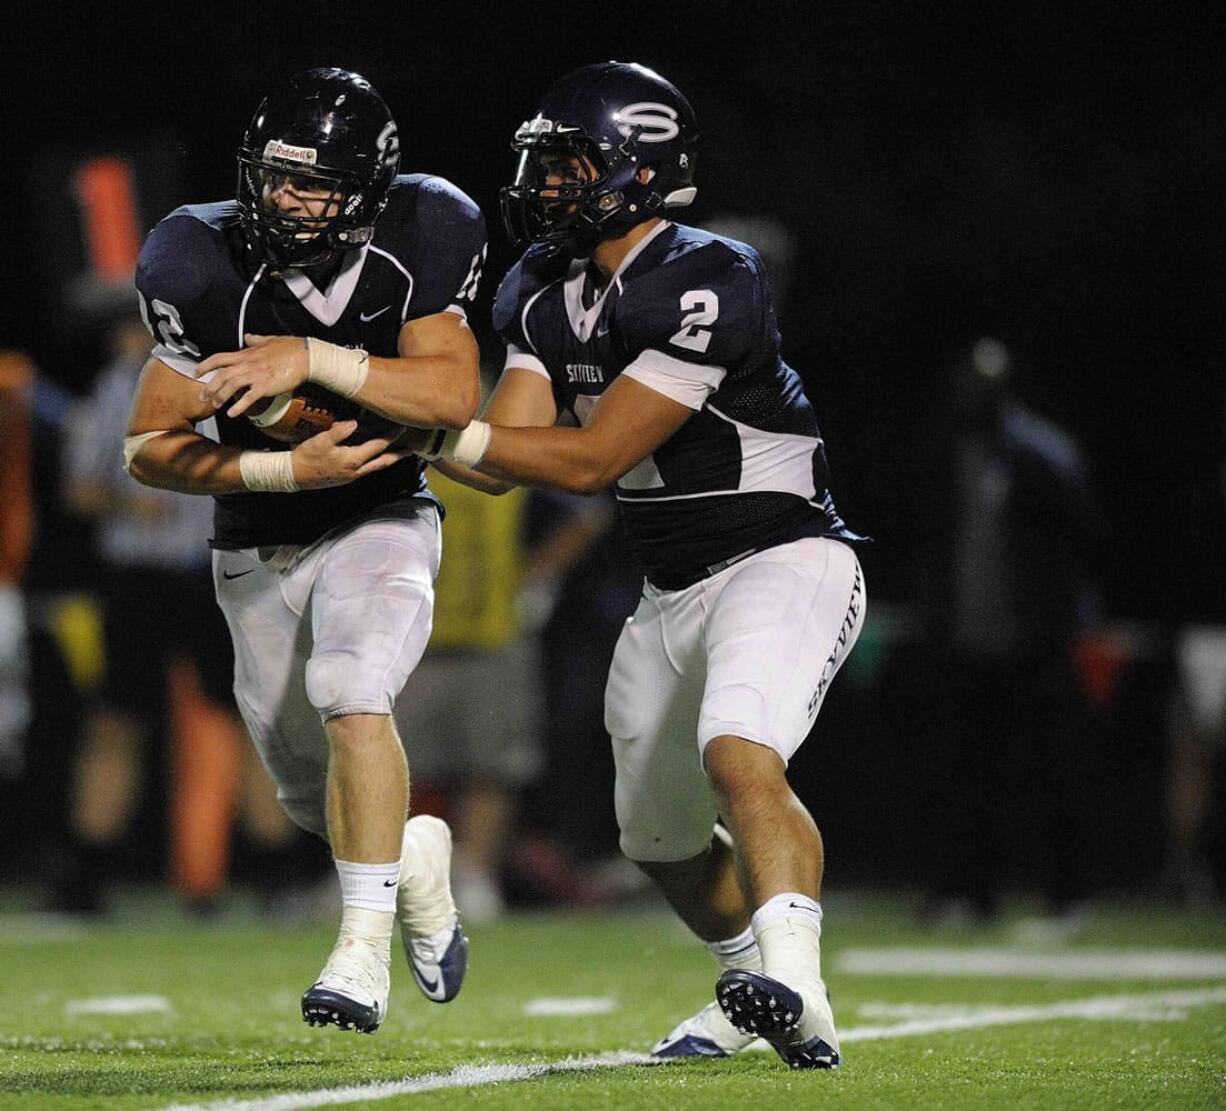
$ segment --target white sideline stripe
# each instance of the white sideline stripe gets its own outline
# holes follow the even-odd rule
[[[70,1001],[65,1004],[65,1010],[68,1015],[95,1015],[102,1014],[121,1015],[154,1012],[169,1012],[173,1009],[167,998],[156,995],[97,997]]]
[[[542,997],[528,1001],[523,1008],[523,1015],[528,1016],[580,1016],[612,1013],[616,1007],[616,1000],[610,997]]]
[[[1081,950],[1058,953],[1040,953],[1006,949],[904,948],[848,949],[840,953],[835,964],[843,974],[1064,979],[1127,980],[1226,979],[1226,953],[1189,950]]]
[[[661,1062],[643,1053],[611,1052],[598,1055],[529,1064],[462,1065],[445,1074],[431,1074],[397,1081],[285,1094],[250,1100],[224,1100],[200,1104],[177,1104],[166,1107],[162,1111],[285,1111],[391,1098],[395,1096],[446,1089],[476,1087],[505,1082],[534,1079],[548,1074],[575,1071],[587,1071],[631,1065],[655,1065]]]
[[[892,1025],[854,1027],[839,1033],[840,1043],[881,1039],[1021,1023],[1074,1018],[1097,1020],[1119,1019],[1142,1021],[1179,1019],[1181,1009],[1226,1003],[1226,987],[1208,989],[1127,995],[1102,996],[1038,1006],[1021,1005],[974,1008],[962,1012],[929,1018],[916,1018]]]

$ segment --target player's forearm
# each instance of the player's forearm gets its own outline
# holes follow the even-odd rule
[[[144,442],[131,460],[129,474],[144,485],[185,493],[208,495],[239,492],[247,489],[239,465],[240,449],[219,444],[196,433],[184,430],[171,430]]]
[[[500,480],[453,461],[437,459],[431,465],[450,478],[455,481],[491,495],[501,495],[508,492],[518,484],[514,482]]]
[[[480,398],[477,358],[461,358],[449,356],[418,356],[391,358],[370,357],[367,377],[354,399],[364,407],[398,423],[418,427],[463,428],[475,415]]]
[[[489,444],[477,468],[482,474],[523,485],[546,486],[580,494],[593,494],[614,482],[625,469],[601,438],[594,435],[591,429],[559,427],[545,429],[492,426]]]

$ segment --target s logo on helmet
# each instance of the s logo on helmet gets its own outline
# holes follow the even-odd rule
[[[387,162],[399,154],[398,132],[394,121],[388,121],[383,128],[376,140],[376,147],[380,154],[383,161]]]
[[[623,137],[630,138],[638,129],[637,140],[648,142],[667,142],[679,135],[679,127],[676,121],[678,113],[673,107],[656,102],[639,102],[622,107],[613,117],[618,126],[618,131]]]

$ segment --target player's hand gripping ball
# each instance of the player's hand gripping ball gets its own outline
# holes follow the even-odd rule
[[[265,435],[282,443],[297,444],[329,428],[342,418],[326,397],[301,388],[258,401],[244,415]]]

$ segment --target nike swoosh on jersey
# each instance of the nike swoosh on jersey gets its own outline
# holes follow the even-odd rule
[[[392,887],[397,886],[399,880],[390,880],[388,881],[383,881],[383,887]]]
[[[223,571],[223,578],[227,580],[237,579],[238,578],[253,573],[255,569],[250,569],[232,574],[231,573]]]
[[[359,314],[361,322],[365,323],[370,322],[387,311],[393,306],[388,305],[373,313],[369,314],[363,312]]]

